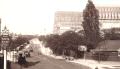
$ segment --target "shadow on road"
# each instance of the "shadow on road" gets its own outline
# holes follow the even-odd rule
[[[27,68],[31,66],[33,66],[41,62],[39,61],[35,61],[37,62],[28,62],[24,65],[22,66],[26,68]]]

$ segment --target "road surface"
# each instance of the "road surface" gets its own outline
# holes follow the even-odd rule
[[[60,59],[54,59],[54,58],[42,55],[37,56],[39,55],[32,55],[32,57],[31,58],[27,58],[28,63],[27,67],[23,67],[22,69],[90,69],[90,68],[79,64],[68,62],[64,61],[66,60]],[[12,69],[21,69],[21,67],[19,65],[12,63]]]

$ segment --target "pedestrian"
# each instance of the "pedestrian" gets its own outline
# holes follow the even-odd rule
[[[22,69],[22,66],[26,65],[27,62],[25,56],[22,56],[24,55],[20,53],[18,59],[18,64],[22,65],[21,66],[21,69]]]

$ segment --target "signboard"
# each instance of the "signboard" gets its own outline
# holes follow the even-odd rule
[[[9,36],[4,35],[6,36],[2,35],[1,40],[3,50],[4,48],[5,50],[8,45],[9,47],[9,41],[10,43],[9,37]]]
[[[6,27],[5,26],[4,30],[2,30],[1,43],[2,50],[3,48],[5,50],[7,46],[9,46],[10,41],[9,34],[9,33]]]
[[[82,45],[80,45],[79,47],[78,45],[78,50],[81,51],[87,51],[87,47]]]

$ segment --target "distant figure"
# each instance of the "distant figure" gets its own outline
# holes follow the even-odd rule
[[[27,62],[25,56],[24,56],[21,54],[19,54],[18,60],[18,64],[23,65],[25,65]]]

